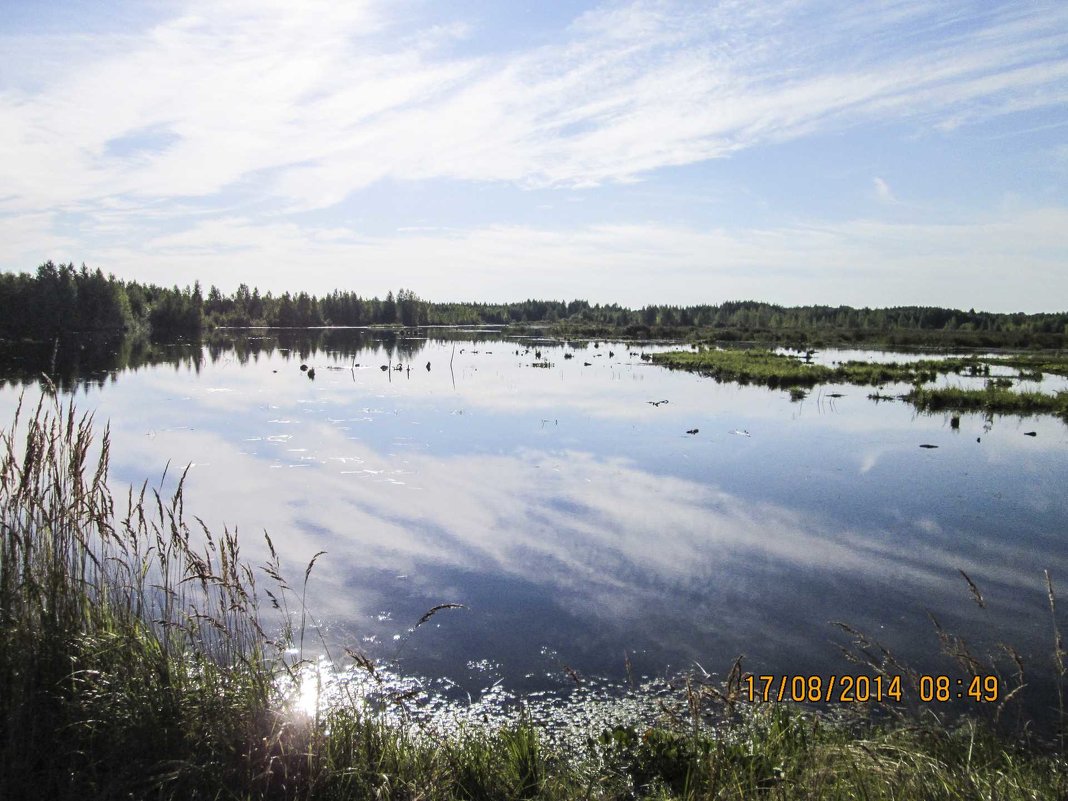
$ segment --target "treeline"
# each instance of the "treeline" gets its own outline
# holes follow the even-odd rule
[[[592,307],[588,302],[576,300],[569,302],[527,300],[515,303],[488,304],[484,303],[432,303],[422,299],[412,291],[402,288],[395,295],[391,290],[383,300],[376,297],[366,298],[351,292],[336,291],[321,298],[303,292],[293,295],[287,292],[275,298],[242,284],[232,296],[224,296],[217,287],[211,287],[204,305],[206,320],[212,326],[238,326],[265,325],[275,327],[394,325],[408,326],[431,325],[459,325],[535,323],[574,321],[616,324],[630,324],[629,310],[616,306]]]
[[[388,293],[385,300],[337,290],[321,298],[303,292],[272,297],[242,284],[231,297],[212,286],[203,307],[207,326],[239,326],[262,325],[284,327],[386,325],[496,325],[555,324],[642,335],[684,331],[731,332],[736,339],[738,334],[828,332],[854,333],[860,338],[896,332],[927,332],[1041,335],[1063,340],[1068,333],[1068,313],[1010,314],[925,307],[864,308],[821,306],[788,307],[756,301],[738,301],[690,306],[650,305],[636,310],[614,304],[592,304],[584,300],[560,301],[531,299],[509,303],[431,303],[406,289]]]
[[[0,335],[45,338],[68,331],[142,331],[161,336],[197,336],[204,328],[253,326],[288,327],[392,325],[503,325],[554,324],[564,332],[612,333],[633,336],[693,336],[731,340],[756,339],[802,342],[820,341],[965,344],[1063,347],[1068,334],[1068,312],[1039,314],[978,312],[932,307],[857,308],[815,305],[790,307],[755,301],[737,301],[689,306],[651,305],[636,310],[613,304],[591,304],[586,301],[527,300],[509,303],[431,303],[404,288],[381,299],[338,290],[319,298],[305,292],[272,295],[243,284],[229,296],[213,285],[205,297],[199,284],[184,289],[121,281],[100,271],[49,262],[39,267],[35,275],[0,273]]]
[[[81,332],[135,333],[152,331],[161,334],[198,335],[204,325],[203,302],[198,285],[192,288],[166,288],[135,282],[124,282],[97,269],[91,271],[83,264],[79,270],[72,264],[55,264],[50,261],[38,267],[36,274],[0,273],[0,334],[6,336],[50,339],[62,333]]]

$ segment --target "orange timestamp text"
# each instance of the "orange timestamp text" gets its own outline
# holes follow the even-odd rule
[[[905,680],[901,675],[750,675],[742,680],[742,693],[750,702],[765,701],[785,701],[819,703],[903,702],[908,694],[915,693],[915,697],[923,703],[961,701],[981,703],[998,702],[1000,694],[1000,681],[996,675],[976,675],[958,679],[945,675],[921,675]]]

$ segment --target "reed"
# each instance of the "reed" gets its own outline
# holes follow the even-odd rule
[[[43,795],[54,798],[142,794],[165,786],[171,792],[241,784],[250,779],[249,750],[271,717],[279,643],[271,640],[260,625],[255,574],[241,559],[237,537],[227,530],[218,538],[203,526],[195,534],[183,519],[182,477],[169,501],[146,486],[128,496],[125,514],[118,515],[107,483],[110,442],[107,430],[94,441],[91,418],[45,394],[27,416],[22,407],[0,442],[0,692],[0,796]]]

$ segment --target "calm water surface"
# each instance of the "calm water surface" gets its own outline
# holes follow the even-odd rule
[[[328,332],[235,335],[232,342],[121,354],[108,366],[67,344],[58,358],[79,406],[110,422],[115,486],[158,483],[166,466],[189,466],[185,507],[214,529],[238,528],[248,557],[261,560],[261,531],[269,532],[297,584],[311,555],[324,550],[312,573],[307,606],[330,645],[359,648],[409,674],[438,677],[473,697],[498,682],[520,693],[567,686],[573,673],[622,682],[628,658],[636,675],[664,675],[698,666],[722,674],[739,654],[755,673],[848,672],[837,646],[849,642],[833,620],[863,630],[919,669],[961,674],[941,657],[929,613],[985,655],[1007,641],[1021,651],[1038,687],[1051,662],[1051,625],[1043,575],[1047,568],[1068,597],[1068,428],[1058,419],[963,415],[956,431],[946,415],[920,415],[902,402],[871,402],[868,387],[823,387],[798,404],[782,391],[730,385],[649,365],[637,356],[657,346],[506,340],[484,334],[449,341],[441,331],[401,336],[337,330]],[[9,420],[22,390],[37,394],[31,355],[6,356],[0,411]],[[414,633],[410,630],[425,611],[444,602],[467,607],[444,610]],[[975,605],[960,569],[976,581],[988,606]],[[819,358],[889,357],[826,351]],[[312,381],[298,368],[303,362],[316,370]]]

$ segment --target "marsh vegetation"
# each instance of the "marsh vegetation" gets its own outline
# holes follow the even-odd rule
[[[890,384],[912,384],[914,388],[899,397],[924,411],[980,411],[990,413],[1025,414],[1046,413],[1068,418],[1068,392],[1017,391],[1013,389],[1019,381],[1041,381],[1045,374],[1068,376],[1068,357],[1058,353],[965,356],[946,358],[919,358],[906,362],[843,361],[829,365],[812,362],[812,351],[796,354],[759,349],[704,348],[694,351],[674,351],[650,354],[648,360],[667,367],[692,371],[726,382],[763,384],[769,387],[795,390],[823,384],[848,384],[880,387]],[[987,378],[983,388],[931,387],[922,386],[948,374]],[[1016,377],[991,376],[991,368],[1012,368],[1019,371]],[[790,395],[795,401],[804,397],[795,391]],[[875,392],[875,399],[893,398]]]

